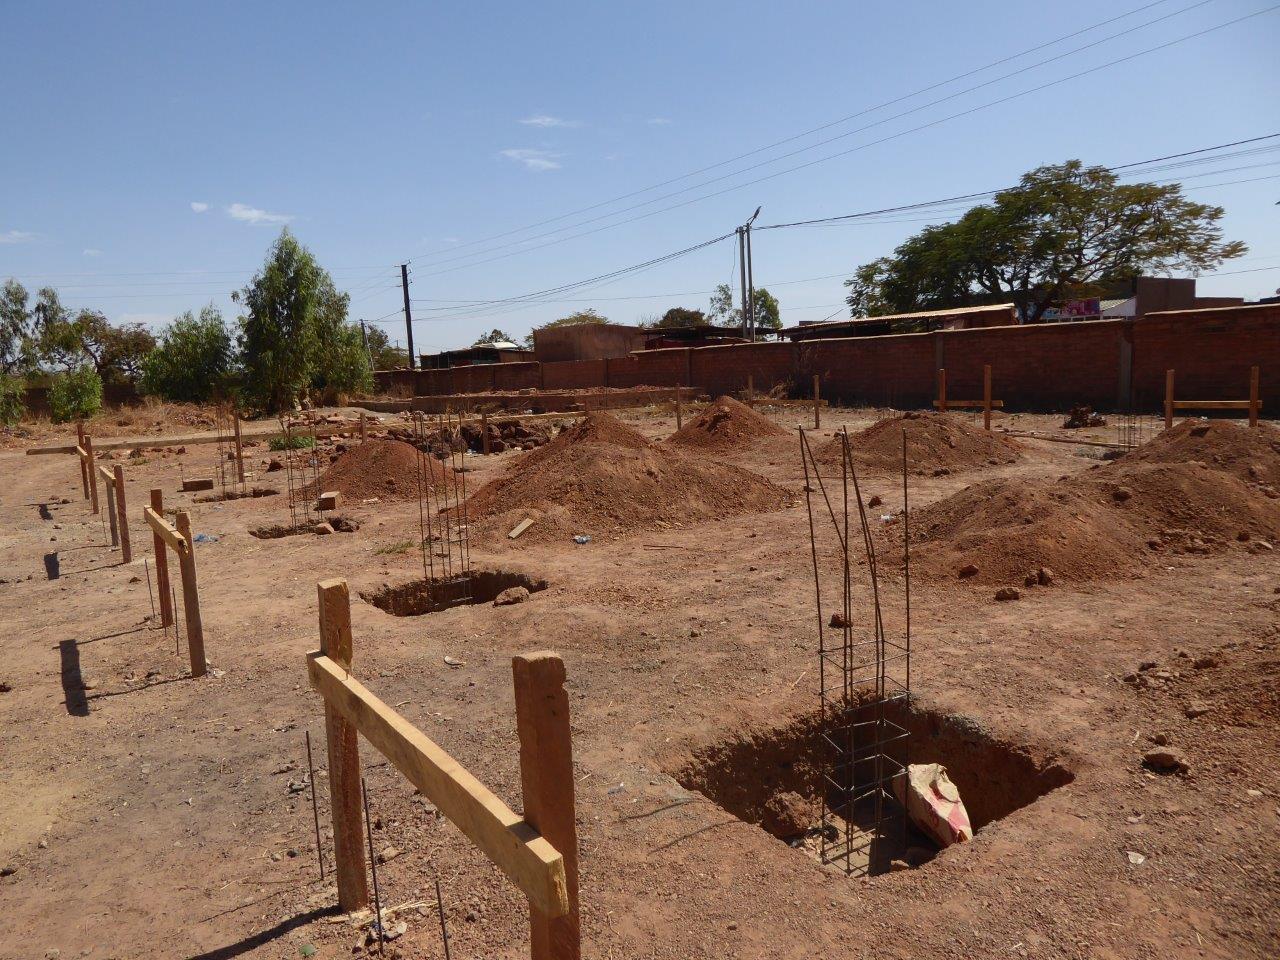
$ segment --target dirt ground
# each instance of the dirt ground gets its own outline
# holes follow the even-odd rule
[[[392,617],[358,595],[421,577],[416,502],[344,505],[358,532],[256,539],[249,529],[289,522],[285,495],[208,503],[178,492],[179,455],[150,453],[124,462],[135,561],[126,567],[82,497],[75,458],[0,451],[0,458],[0,942],[0,958],[339,958],[361,954],[364,929],[337,911],[331,873],[318,877],[304,733],[316,751],[326,865],[331,867],[322,704],[307,682],[304,655],[318,646],[316,581],[343,576],[351,586],[356,675],[519,811],[520,789],[510,662],[515,653],[554,648],[566,661],[574,737],[584,951],[588,958],[1032,957],[1147,958],[1274,958],[1280,932],[1280,553],[1241,543],[1211,554],[1161,553],[1129,578],[1026,588],[1017,602],[995,602],[991,583],[937,577],[912,579],[912,689],[919,711],[950,731],[952,773],[980,823],[973,842],[949,848],[921,868],[850,880],[688,787],[717,756],[731,762],[703,780],[746,790],[776,774],[777,743],[817,712],[817,633],[797,426],[810,415],[795,407],[768,412],[789,434],[714,455],[796,493],[794,506],[710,523],[592,540],[474,544],[472,563],[547,579],[549,587],[515,606],[471,605],[417,617]],[[433,883],[439,878],[454,958],[527,957],[527,908],[519,892],[370,747],[361,745],[375,825],[381,897],[409,927],[393,947],[403,957],[443,957]],[[197,555],[209,676],[192,681],[172,635],[154,627],[145,559],[153,553],[140,513],[150,487],[163,487],[167,505],[192,509]],[[910,479],[913,509],[983,479],[1066,476],[1099,464],[1105,448],[1027,438],[1017,462]],[[1061,416],[999,415],[996,428],[1108,443],[1115,429],[1060,430]],[[889,514],[901,507],[901,475],[870,471],[861,480]],[[656,441],[675,431],[666,410],[622,411],[621,418]],[[1154,773],[1141,760],[1162,739],[1186,759],[1185,773]],[[469,458],[475,487],[522,455],[509,452]],[[830,409],[823,429],[868,427],[882,412]],[[247,450],[255,484],[283,488],[258,442]],[[181,461],[185,475],[211,471],[217,448],[190,446]],[[886,573],[889,628],[898,629],[898,580]],[[43,556],[58,551],[62,577],[47,580]]]

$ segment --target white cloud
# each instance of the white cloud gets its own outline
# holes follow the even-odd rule
[[[225,209],[232,219],[254,225],[286,224],[294,219],[293,215],[273,213],[258,208],[250,207],[241,203],[234,203]]]
[[[204,202],[198,202],[192,201],[190,205],[191,210],[197,214],[206,212],[209,208],[209,204]]]
[[[100,257],[102,253],[101,249],[91,248],[87,248],[83,250],[83,255],[87,257]]]
[[[653,117],[646,121],[647,124],[657,126],[664,125],[668,125],[672,122],[669,118],[661,117]]]
[[[523,164],[528,169],[540,172],[550,170],[559,169],[561,165],[558,160],[562,155],[545,150],[529,148],[513,148],[500,151],[501,156]]]
[[[14,229],[0,233],[0,244],[15,244],[29,242],[36,239],[37,234]]]
[[[580,121],[565,119],[545,114],[536,114],[518,121],[522,124],[543,128],[559,127],[564,128],[574,128],[582,125]]]

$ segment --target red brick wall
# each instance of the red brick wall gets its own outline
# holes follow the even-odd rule
[[[993,395],[1012,409],[1060,410],[1083,402],[1105,411],[1123,406],[1129,377],[1137,409],[1156,413],[1163,402],[1165,369],[1176,368],[1176,395],[1183,399],[1247,399],[1249,366],[1259,364],[1264,407],[1270,412],[1280,410],[1280,304],[1147,314],[1143,319],[1007,327],[791,343],[763,343],[643,351],[624,358],[539,364],[523,363],[414,372],[396,371],[377,374],[380,385],[413,381],[417,395],[488,391],[494,383],[500,390],[690,385],[714,396],[744,390],[750,375],[758,393],[784,382],[793,396],[811,396],[813,374],[822,378],[822,397],[833,401],[900,407],[927,407],[936,396],[936,370],[947,369],[949,398],[980,399],[984,363],[993,367]]]
[[[1280,417],[1280,303],[1149,314],[1133,322],[1134,349],[1133,378],[1135,395],[1145,409],[1163,408],[1165,371],[1175,369],[1175,398],[1189,400],[1248,400],[1250,366],[1260,366],[1260,389],[1264,416]]]
[[[726,345],[693,349],[691,359],[692,386],[698,387],[713,396],[737,392],[746,389],[749,376],[753,378],[754,388],[758,394],[768,392],[776,384],[787,384],[789,389],[794,389],[796,346],[788,342]]]

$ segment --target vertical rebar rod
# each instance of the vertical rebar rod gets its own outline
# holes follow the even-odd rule
[[[383,919],[380,904],[380,894],[372,836],[372,832],[367,789],[365,778],[361,776],[361,785],[370,864],[372,876],[375,911],[375,923],[378,935],[379,953],[383,953],[384,941]]]
[[[449,937],[446,925],[440,881],[437,874],[435,877],[435,885],[437,896],[437,902],[439,921],[441,929],[442,938],[445,960],[451,960],[449,941]]]
[[[156,614],[154,594],[152,589],[151,578],[148,559],[144,557],[144,571],[145,569],[151,610],[151,616],[153,620]]]
[[[305,731],[305,738],[309,772],[309,781],[311,788],[311,798],[312,802],[320,880],[323,882],[325,877],[322,846],[316,792],[316,781],[310,735],[309,731]]]

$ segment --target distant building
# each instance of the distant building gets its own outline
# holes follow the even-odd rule
[[[532,352],[507,340],[474,344],[466,348],[444,351],[434,354],[421,354],[419,358],[421,369],[443,369],[464,366],[528,361],[533,359]]]
[[[1041,322],[1052,323],[1145,316],[1147,313],[1241,305],[1245,300],[1241,297],[1205,297],[1196,295],[1196,278],[1139,277],[1134,280],[1114,285],[1106,297],[1069,301],[1056,308],[1050,308],[1042,315]]]
[[[1011,303],[877,316],[836,321],[808,322],[781,330],[780,335],[795,341],[818,339],[873,336],[909,332],[921,332],[1015,325],[1019,322],[1016,307]]]
[[[633,351],[644,349],[646,331],[639,327],[608,323],[583,323],[540,328],[533,331],[534,343],[533,358],[540,362],[558,362],[625,357]]]

